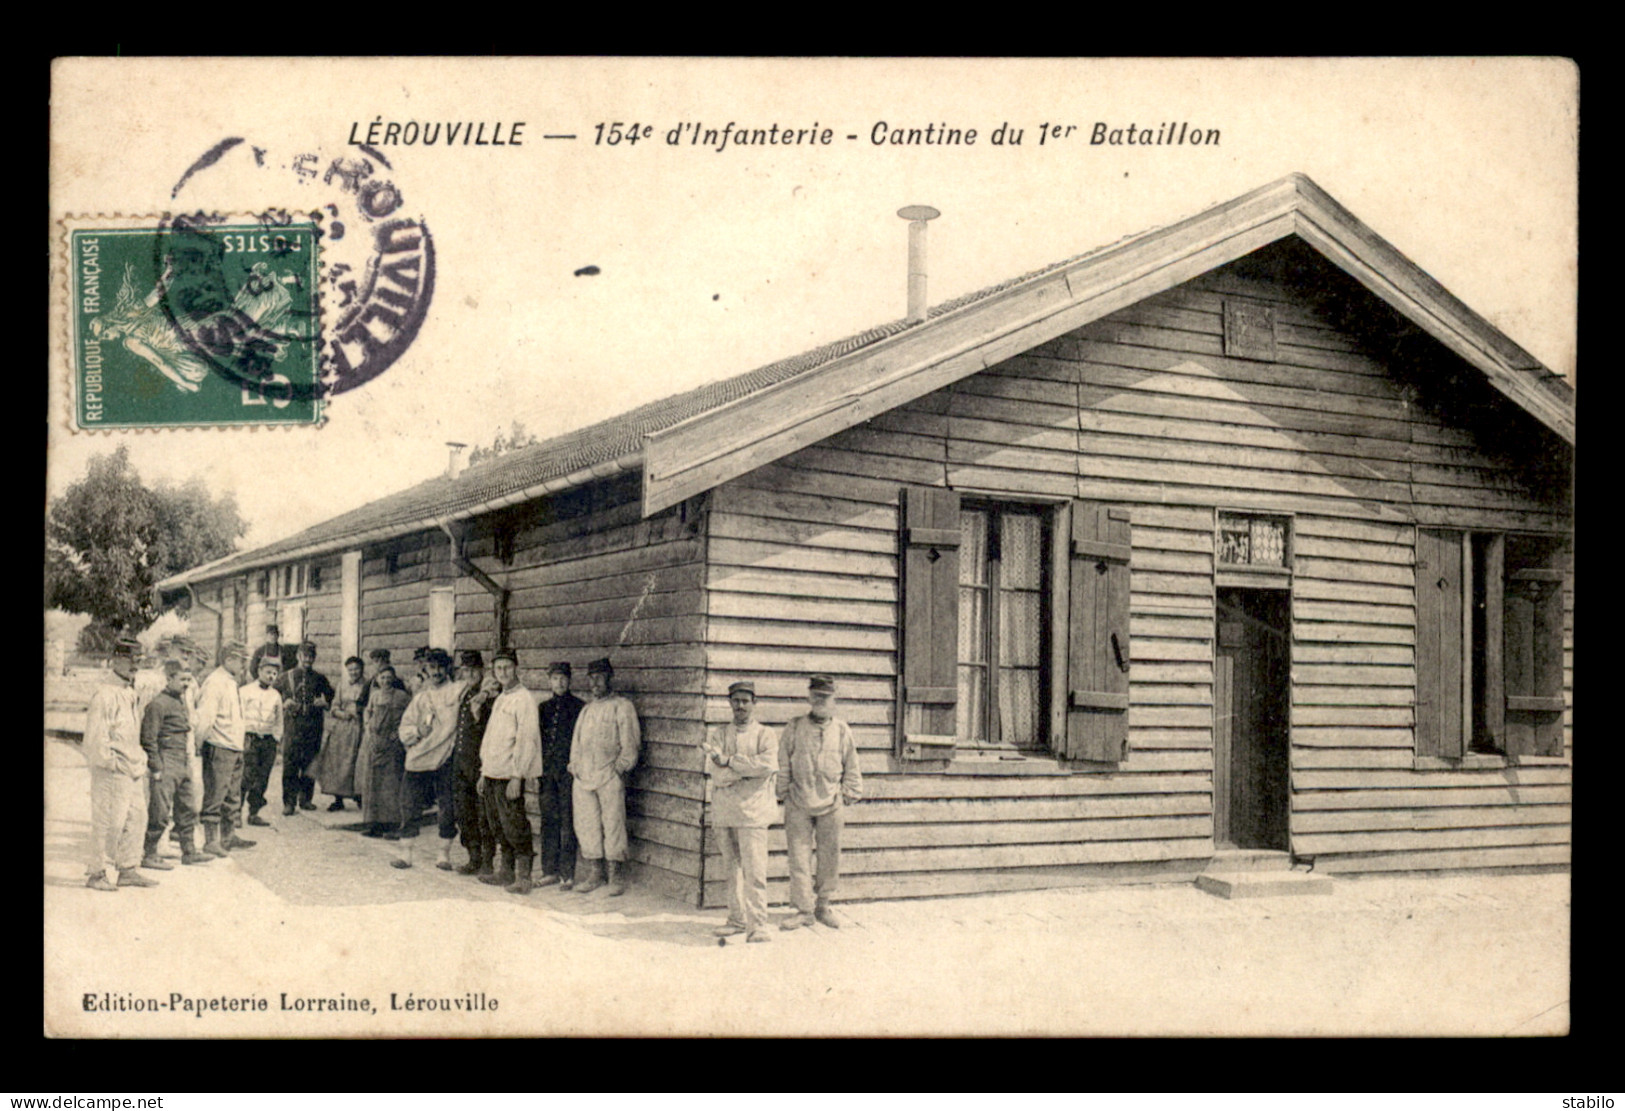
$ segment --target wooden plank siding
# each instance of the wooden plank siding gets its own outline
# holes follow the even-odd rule
[[[706,572],[705,721],[728,721],[727,683],[755,679],[761,720],[778,726],[803,709],[807,674],[833,673],[861,752],[868,797],[848,813],[843,849],[843,898],[942,893],[1194,875],[1213,853],[1214,513],[1219,508],[1292,514],[1291,847],[1329,872],[1559,865],[1567,860],[1569,767],[1419,769],[1415,759],[1416,526],[1490,531],[1571,529],[1567,487],[1541,486],[1518,460],[1479,442],[1474,428],[1443,424],[1415,382],[1396,374],[1323,304],[1285,285],[1221,270],[1033,349],[712,490]],[[898,504],[902,485],[950,486],[965,495],[1062,504],[1076,497],[1128,505],[1132,513],[1129,754],[1121,764],[1087,772],[1019,776],[925,773],[894,754],[899,635]],[[1224,355],[1223,301],[1238,295],[1270,304],[1277,319],[1277,361],[1261,362]],[[725,899],[714,844],[705,843],[705,902]],[[1565,588],[1565,696],[1572,701],[1572,574]],[[786,873],[782,832],[774,829],[769,872],[779,900]]]
[[[694,904],[699,897],[702,779],[697,749],[701,741],[704,624],[703,566],[704,516],[693,503],[640,519],[633,486],[609,482],[572,506],[534,503],[530,521],[514,532],[511,561],[499,560],[489,522],[475,521],[466,549],[469,560],[509,590],[509,641],[519,657],[522,682],[541,695],[548,691],[547,665],[557,659],[571,662],[576,694],[588,699],[587,664],[607,655],[615,666],[615,689],[630,698],[638,710],[643,736],[641,757],[628,785],[629,852],[637,881]],[[456,624],[458,646],[495,649],[495,599],[470,576],[457,579]],[[531,799],[533,826],[541,828]]]

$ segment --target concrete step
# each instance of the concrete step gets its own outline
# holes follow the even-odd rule
[[[1222,849],[1217,851],[1204,871],[1212,873],[1258,872],[1269,871],[1289,871],[1292,863],[1290,853],[1284,851],[1249,849]]]
[[[1325,895],[1331,893],[1332,885],[1331,877],[1296,871],[1245,871],[1224,873],[1207,872],[1196,877],[1195,883],[1199,889],[1213,895],[1227,899],[1303,895]]]

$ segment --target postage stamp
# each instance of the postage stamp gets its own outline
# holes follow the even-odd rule
[[[320,262],[321,227],[311,217],[274,210],[252,216],[201,214],[155,217],[70,217],[64,221],[74,426],[80,430],[261,425],[311,425],[322,420]]]

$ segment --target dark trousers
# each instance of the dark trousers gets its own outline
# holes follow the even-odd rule
[[[454,774],[454,799],[457,824],[462,842],[472,861],[494,858],[497,835],[480,797],[480,776],[478,771],[459,767]]]
[[[155,769],[161,773],[148,779],[149,791],[148,820],[145,835],[145,851],[149,856],[155,852],[167,825],[173,819],[176,834],[181,844],[191,851],[193,833],[198,817],[198,799],[188,754],[184,749],[164,749],[159,754]]]
[[[243,755],[242,789],[251,813],[256,813],[266,805],[267,798],[265,793],[270,781],[278,750],[278,743],[275,737],[267,734],[248,733],[245,737],[245,747]]]
[[[534,857],[531,827],[526,813],[522,778],[520,796],[511,800],[505,796],[510,780],[483,778],[481,785],[481,799],[497,833],[497,843],[502,849],[506,859],[531,861]]]
[[[314,737],[290,736],[283,747],[282,796],[284,808],[290,808],[301,802],[308,803],[312,801],[315,790],[315,779],[307,773],[308,768],[319,752],[321,739],[319,733]]]
[[[556,776],[543,776],[540,781],[541,869],[543,875],[558,875],[565,881],[573,880],[577,850],[577,841],[574,829],[571,776],[567,772]]]
[[[447,760],[437,769],[429,771],[406,771],[402,794],[402,820],[399,832],[402,839],[418,837],[418,825],[422,815],[432,801],[438,812],[439,837],[444,840],[450,840],[457,835],[457,823],[453,787],[454,770],[451,761]]]
[[[204,798],[199,820],[206,826],[220,826],[224,837],[229,837],[232,828],[238,825],[244,769],[244,753],[205,742],[202,751],[204,786]]]

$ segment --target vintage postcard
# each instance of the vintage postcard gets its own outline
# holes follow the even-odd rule
[[[1566,59],[61,59],[52,68],[45,735],[44,1032],[94,1038],[595,1035],[1552,1035],[1569,1029],[1578,70]]]

